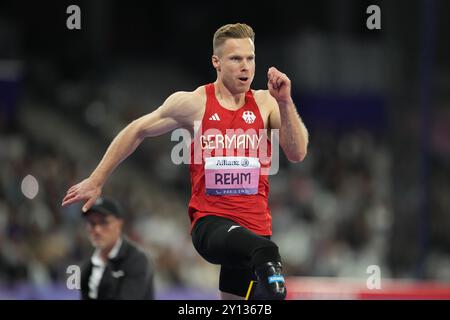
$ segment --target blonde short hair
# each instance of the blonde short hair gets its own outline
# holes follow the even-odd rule
[[[241,23],[237,23],[235,24],[228,24],[221,27],[215,32],[213,39],[213,50],[214,54],[218,54],[219,49],[227,39],[236,39],[249,38],[254,41],[255,34],[253,30],[249,25]]]

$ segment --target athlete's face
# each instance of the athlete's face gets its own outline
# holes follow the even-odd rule
[[[249,38],[244,38],[242,39],[227,39],[218,51],[217,55],[213,55],[212,60],[214,66],[218,73],[218,77],[232,93],[242,93],[248,91],[253,80],[255,71],[255,50],[253,41]]]
[[[97,212],[90,212],[86,218],[87,222],[87,228],[90,240],[92,244],[95,248],[101,249],[105,249],[112,248],[120,236],[123,222],[122,220],[115,217],[116,216],[102,214]]]

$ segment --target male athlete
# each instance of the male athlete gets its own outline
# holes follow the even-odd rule
[[[279,130],[279,140],[284,153],[291,162],[301,162],[307,154],[308,134],[291,97],[291,81],[286,75],[272,66],[268,71],[268,90],[250,90],[255,71],[255,57],[254,32],[250,26],[238,23],[222,26],[214,33],[212,63],[217,72],[216,82],[201,86],[191,92],[175,92],[156,110],[130,123],[113,140],[99,164],[89,177],[70,188],[62,202],[64,206],[80,201],[86,201],[82,211],[87,211],[101,194],[103,185],[116,167],[135,150],[144,138],[157,136],[178,128],[188,128],[194,137],[190,150],[191,198],[188,211],[191,222],[191,233],[194,246],[202,257],[212,263],[221,265],[219,287],[222,299],[237,299],[242,298],[283,300],[287,295],[278,248],[270,239],[272,232],[271,218],[268,202],[269,183],[266,169],[270,164],[262,161],[261,153],[271,155],[271,142],[265,130]]]

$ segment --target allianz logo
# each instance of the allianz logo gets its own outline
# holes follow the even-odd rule
[[[228,160],[224,159],[222,160],[217,160],[216,165],[219,166],[241,166],[246,167],[249,165],[249,161],[248,159],[234,160]]]
[[[240,161],[238,160],[227,160],[223,159],[225,160],[218,160],[216,163],[217,166],[230,166],[239,165],[240,163]]]

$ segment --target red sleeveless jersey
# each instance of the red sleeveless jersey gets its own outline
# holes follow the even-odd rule
[[[191,199],[189,205],[189,215],[191,222],[191,229],[199,218],[209,215],[219,216],[231,219],[239,224],[260,235],[272,235],[271,215],[268,205],[269,184],[268,177],[268,171],[270,167],[271,147],[259,109],[250,90],[245,94],[245,104],[237,110],[229,110],[221,106],[216,98],[214,83],[205,86],[207,99],[205,111],[200,128],[197,129],[190,147],[191,161],[190,165],[191,187]]]

